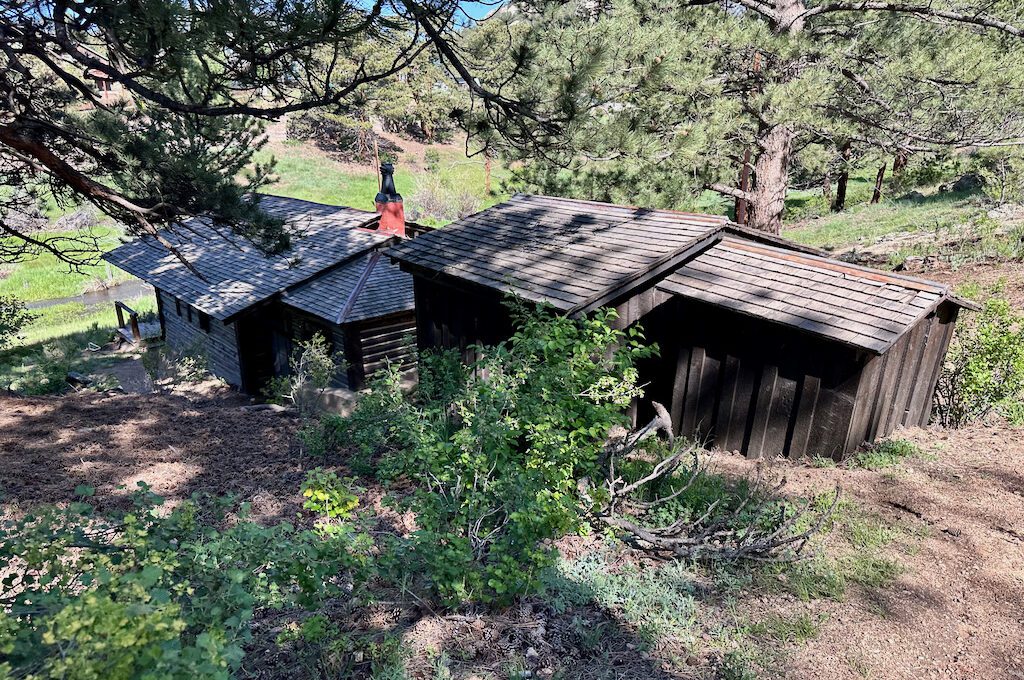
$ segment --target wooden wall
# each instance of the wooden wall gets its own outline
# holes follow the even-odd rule
[[[864,368],[864,376],[857,399],[857,409],[850,431],[850,443],[854,446],[860,443],[886,437],[898,426],[923,426],[928,424],[931,415],[934,391],[951,338],[959,309],[951,302],[945,301],[935,311],[912,328],[883,355],[869,357]]]
[[[513,333],[513,326],[507,309],[503,303],[504,298],[499,292],[460,283],[455,284],[441,277],[431,278],[417,275],[414,280],[417,327],[417,341],[420,348],[435,348],[456,349],[461,352],[465,363],[472,363],[476,358],[470,347],[474,345],[493,345],[508,339]]]
[[[658,343],[662,355],[640,365],[641,379],[648,384],[644,401],[658,401],[669,409],[677,433],[726,450],[739,451],[750,457],[769,455],[803,456],[808,455],[839,456],[847,451],[847,429],[853,417],[865,354],[858,350],[803,334],[788,328],[728,312],[708,304],[672,297],[639,320],[649,341]],[[641,422],[652,414],[642,405],[637,417]]]
[[[178,353],[200,353],[206,357],[208,369],[214,375],[235,386],[241,385],[242,379],[236,333],[236,325],[210,318],[208,330],[201,327],[199,311],[165,291],[157,289],[156,293],[164,338],[168,346]]]
[[[661,356],[644,361],[639,367],[647,392],[632,414],[637,422],[645,422],[654,414],[648,402],[656,400],[669,409],[678,434],[752,457],[781,455],[841,458],[865,442],[888,436],[897,425],[922,425],[928,422],[934,389],[956,317],[956,307],[948,302],[907,332],[887,354],[881,355],[706,304],[648,289],[625,300],[614,301],[621,328],[639,322],[648,341],[658,343]],[[472,344],[494,344],[510,337],[513,327],[499,293],[439,275],[415,277],[418,343],[421,348],[438,347],[459,349],[467,363],[475,358],[469,348]]]
[[[347,324],[343,327],[346,360],[349,364],[348,373],[348,382],[352,389],[361,389],[372,375],[383,368],[389,363],[396,364],[404,371],[415,367],[417,358],[416,335],[416,318],[414,312],[403,312],[358,323]]]

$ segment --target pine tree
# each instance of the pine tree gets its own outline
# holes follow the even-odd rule
[[[600,199],[675,207],[705,189],[742,202],[750,225],[776,233],[780,230],[791,175],[810,146],[827,150],[840,176],[858,155],[892,156],[1024,143],[1024,33],[1018,24],[1024,6],[1017,0],[976,5],[939,1],[923,4],[797,0],[659,3],[648,0],[620,0],[609,8],[548,3],[524,5],[506,22],[513,28],[484,27],[472,44],[496,46],[505,56],[505,70],[516,74],[505,90],[535,99],[535,104],[569,119],[554,138],[514,121],[477,118],[474,124],[503,132],[507,155],[527,163],[520,179],[527,187]]]

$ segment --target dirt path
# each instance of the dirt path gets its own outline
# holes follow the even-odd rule
[[[754,622],[773,614],[809,613],[822,622],[818,636],[801,646],[778,642],[789,651],[777,676],[809,680],[819,678],[926,678],[1011,680],[1024,678],[1024,430],[1001,426],[978,426],[955,432],[915,430],[896,434],[919,443],[925,455],[881,471],[785,466],[791,492],[820,492],[841,483],[845,495],[861,509],[903,529],[901,547],[886,549],[905,569],[894,584],[878,589],[848,588],[845,601],[818,600],[808,603],[786,594],[760,594],[731,604],[707,602],[709,616],[738,616]],[[295,418],[271,413],[240,410],[245,401],[227,393],[192,399],[168,394],[112,395],[81,393],[59,398],[0,398],[0,464],[4,466],[3,493],[8,510],[70,499],[77,484],[94,485],[99,508],[124,505],[129,488],[144,479],[172,503],[200,490],[252,499],[254,519],[269,522],[294,519],[302,504],[298,489],[307,469],[325,462],[303,456],[294,448]],[[713,669],[666,666],[620,636],[607,638],[618,651],[588,677],[713,678]],[[456,654],[470,624],[425,616],[410,631],[410,643],[422,634]],[[489,617],[485,630],[469,631],[478,637],[498,640],[520,655],[531,646],[548,649],[524,633],[509,642],[508,630],[525,631],[529,625],[509,622],[511,614]],[[488,647],[479,657],[496,668],[506,652]],[[723,467],[741,470],[751,463],[732,457],[722,460]],[[548,621],[548,644],[559,629],[557,619]],[[578,612],[563,615],[568,631]],[[594,620],[610,614],[593,611]]]
[[[1024,678],[1024,429],[978,426],[955,432],[914,430],[901,435],[919,444],[926,455],[889,471],[791,469],[789,475],[793,489],[826,488],[837,481],[860,506],[923,536],[916,554],[898,556],[906,571],[893,586],[877,591],[855,593],[848,602],[831,605],[831,618],[819,637],[795,653],[787,678],[914,678],[999,679]]]

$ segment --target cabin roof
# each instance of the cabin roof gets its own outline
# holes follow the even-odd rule
[[[162,234],[203,277],[198,276],[151,236],[145,236],[122,245],[103,256],[107,261],[188,303],[215,318],[227,321],[245,309],[307,282],[339,265],[388,241],[391,236],[360,227],[371,227],[379,217],[374,213],[346,207],[331,206],[295,199],[265,195],[259,204],[266,212],[284,219],[293,233],[291,249],[279,255],[265,255],[250,242],[215,227],[206,219],[196,218],[174,231],[166,231]],[[411,295],[410,278],[406,283]]]
[[[565,312],[582,310],[608,294],[639,282],[638,278],[718,234],[727,222],[726,218],[620,206],[601,203],[517,194],[507,201],[443,228],[389,248],[386,254],[405,265],[447,274],[539,302],[546,302]]]
[[[967,307],[940,284],[850,264],[829,258],[821,251],[737,226],[722,217],[643,209],[551,197],[517,195],[506,202],[459,221],[446,228],[391,247],[385,252],[409,270],[428,274],[435,272],[550,304],[566,313],[585,311],[628,295],[632,290],[654,287],[665,293],[695,299],[877,353],[885,352],[900,336],[946,299]]]
[[[658,290],[702,301],[740,313],[795,327],[808,332],[881,354],[948,295],[947,287],[932,282],[887,273],[831,259],[753,242],[744,238],[727,237],[686,263],[657,284]]]
[[[286,304],[319,317],[333,324],[350,323],[414,309],[414,297],[410,274],[401,271],[397,265],[380,256],[378,252],[364,254],[283,294],[282,299]]]

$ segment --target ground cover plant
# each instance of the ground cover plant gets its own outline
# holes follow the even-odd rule
[[[354,531],[312,532],[284,523],[265,528],[246,520],[244,506],[237,521],[226,528],[218,528],[231,501],[198,497],[164,513],[157,512],[162,500],[143,486],[135,493],[131,512],[100,515],[85,500],[93,490],[82,486],[77,492],[84,498],[64,509],[44,509],[0,526],[0,570],[5,574],[0,619],[1,671],[21,677],[138,678],[228,678],[240,669],[255,607],[307,607],[336,596],[351,597],[363,582],[369,538]]]

